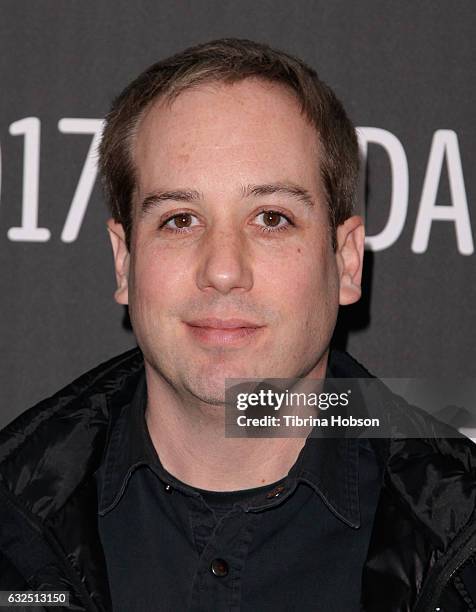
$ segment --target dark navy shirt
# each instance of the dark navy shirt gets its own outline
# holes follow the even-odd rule
[[[362,570],[367,551],[381,480],[381,469],[368,441],[342,438],[330,439],[309,437],[287,477],[271,485],[244,491],[214,492],[199,490],[179,481],[164,469],[150,438],[145,419],[146,385],[143,378],[130,405],[125,407],[114,423],[101,467],[97,474],[99,501],[99,530],[105,554],[114,612],[199,612],[287,612],[294,611],[351,612],[359,610]]]

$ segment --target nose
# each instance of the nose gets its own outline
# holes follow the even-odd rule
[[[204,290],[213,289],[222,294],[226,294],[233,290],[249,291],[253,285],[253,278],[249,254],[245,239],[236,229],[230,228],[216,227],[208,230],[200,245],[196,282],[199,289]]]

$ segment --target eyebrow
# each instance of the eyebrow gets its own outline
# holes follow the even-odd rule
[[[294,183],[288,182],[277,182],[266,184],[249,184],[241,187],[241,192],[242,198],[253,197],[259,197],[268,195],[279,194],[294,198],[310,207],[314,206],[314,202],[309,192],[302,187]],[[203,194],[195,190],[183,189],[173,190],[161,191],[150,194],[143,199],[140,208],[141,214],[146,214],[154,208],[167,201],[171,201],[190,202],[203,200]]]
[[[294,183],[286,182],[279,182],[275,183],[258,185],[248,185],[242,188],[242,197],[271,195],[276,194],[281,194],[292,197],[302,202],[311,207],[314,206],[314,202],[309,192],[302,187]]]
[[[141,213],[145,214],[155,207],[166,201],[176,201],[189,202],[202,199],[202,194],[195,190],[172,190],[168,191],[161,191],[148,195],[142,202],[140,208]]]

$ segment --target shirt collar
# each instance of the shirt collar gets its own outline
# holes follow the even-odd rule
[[[309,437],[290,473],[296,477],[298,481],[305,482],[309,484],[333,513],[352,528],[360,528],[360,510],[359,506],[358,475],[359,441],[354,438],[321,438]]]
[[[111,423],[110,432],[103,461],[97,474],[99,486],[99,502],[98,511],[101,516],[105,514],[117,504],[125,490],[129,478],[138,466],[152,464],[156,456],[148,431],[145,419],[146,389],[145,373],[143,372],[140,378],[131,402],[123,406],[119,414],[114,417]]]
[[[266,495],[266,503],[261,506],[256,504],[249,510],[258,510],[276,503],[281,503],[294,489],[298,482],[306,482],[337,517],[353,528],[358,528],[360,524],[358,478],[359,440],[350,438],[317,438],[309,436],[286,480],[286,488],[280,496],[279,500],[274,500],[272,495]],[[145,418],[146,397],[147,397],[145,376],[143,372],[131,402],[123,407],[120,413],[112,424],[103,462],[98,472],[99,488],[99,501],[98,512],[102,516],[112,509],[122,497],[128,481],[135,469],[141,465],[147,465],[152,468],[165,484],[190,495],[199,495],[193,488],[178,481],[162,467],[150,437]],[[335,377],[330,358],[326,377]]]
[[[312,432],[289,474],[295,474],[298,479],[309,484],[333,513],[347,524],[356,529],[360,527],[359,476],[359,452],[360,444],[357,438],[333,437],[313,437]],[[349,377],[346,370],[339,362],[340,354],[330,350],[326,374],[326,379]]]

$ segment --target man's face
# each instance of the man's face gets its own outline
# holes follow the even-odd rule
[[[290,377],[325,374],[327,351],[336,320],[342,275],[340,255],[333,252],[327,207],[318,165],[320,154],[316,132],[301,112],[293,94],[284,87],[252,78],[233,84],[213,83],[182,92],[171,104],[159,101],[142,118],[132,150],[137,178],[130,257],[121,240],[114,239],[119,288],[115,299],[129,306],[131,322],[149,371],[168,381],[180,395],[214,404],[223,403],[225,377]],[[111,222],[110,228],[120,235],[122,228]]]

